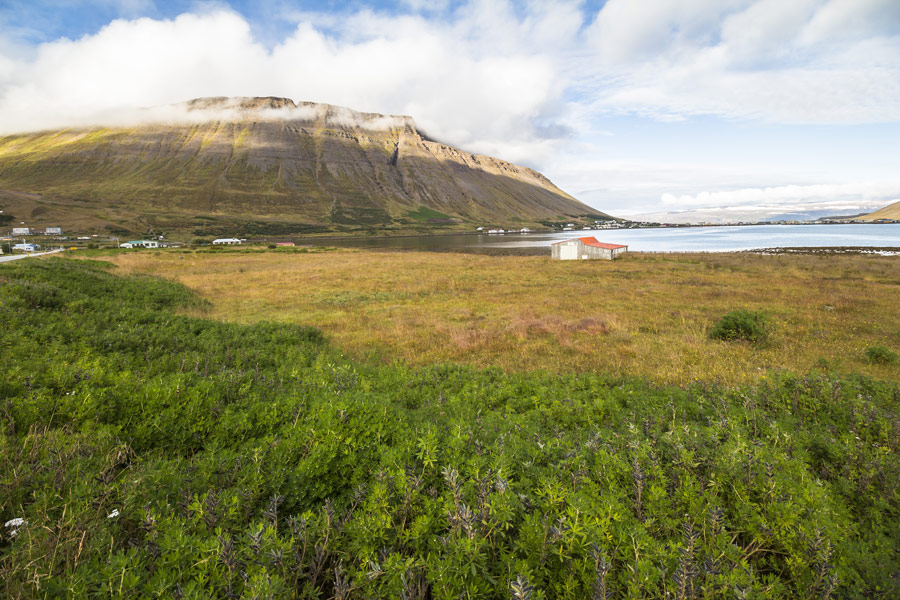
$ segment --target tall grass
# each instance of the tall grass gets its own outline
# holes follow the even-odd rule
[[[592,372],[645,376],[660,382],[686,385],[696,381],[752,382],[774,367],[804,372],[820,363],[845,372],[860,372],[879,377],[897,377],[896,367],[866,361],[864,349],[877,344],[900,349],[900,314],[897,310],[898,261],[896,257],[716,255],[632,255],[620,261],[560,262],[541,257],[494,257],[454,254],[347,251],[303,254],[235,252],[223,256],[200,253],[136,253],[112,258],[126,272],[156,273],[182,282],[212,304],[210,317],[241,323],[269,320],[310,324],[320,328],[342,348],[356,356],[423,365],[449,361],[514,370],[544,369],[553,372]],[[774,330],[764,348],[709,339],[709,332],[722,315],[737,309],[766,312]]]

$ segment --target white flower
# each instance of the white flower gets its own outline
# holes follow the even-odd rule
[[[14,537],[17,536],[19,528],[25,525],[29,522],[22,518],[15,518],[5,522],[4,527],[11,529],[9,533],[10,537]]]
[[[110,519],[115,518],[119,516],[119,511],[118,509],[114,509],[107,517],[107,519]]]

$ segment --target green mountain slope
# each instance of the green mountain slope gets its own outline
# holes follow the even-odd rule
[[[533,223],[548,219],[566,219],[597,212],[566,194],[538,172],[486,156],[473,155],[423,137],[410,118],[360,113],[337,107],[272,98],[237,99],[215,98],[188,102],[173,123],[157,123],[129,128],[102,128],[34,133],[0,137],[0,200],[16,218],[58,222],[82,219],[133,230],[152,228],[214,231],[248,223],[267,224],[277,229],[355,226],[378,228],[431,223]]]

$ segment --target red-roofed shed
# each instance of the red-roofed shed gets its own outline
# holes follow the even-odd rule
[[[595,237],[582,237],[562,241],[551,244],[552,255],[554,259],[566,260],[599,259],[612,260],[616,258],[627,250],[627,246],[623,245],[600,242]]]

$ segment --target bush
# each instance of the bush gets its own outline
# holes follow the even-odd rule
[[[510,598],[510,593],[549,600],[726,597],[733,589],[754,598],[900,598],[897,567],[900,460],[895,423],[900,419],[900,387],[858,376],[773,374],[759,386],[729,389],[703,383],[683,389],[592,374],[508,373],[449,364],[419,368],[346,359],[313,328],[281,323],[231,324],[178,314],[198,300],[182,285],[148,276],[118,277],[95,263],[57,258],[4,264],[0,278],[0,587],[0,598],[84,597],[287,598]],[[52,303],[55,310],[26,310]]]
[[[768,317],[762,312],[737,309],[723,316],[710,332],[710,338],[728,341],[739,340],[748,341],[752,343],[763,343],[767,341],[769,333]]]
[[[25,281],[9,287],[10,291],[21,300],[28,309],[56,309],[65,305],[65,301],[63,293],[57,287],[40,282],[33,282]]]
[[[875,364],[881,364],[885,365],[890,364],[894,364],[898,362],[898,354],[892,351],[888,348],[884,346],[872,346],[867,349],[865,355],[868,362]]]

